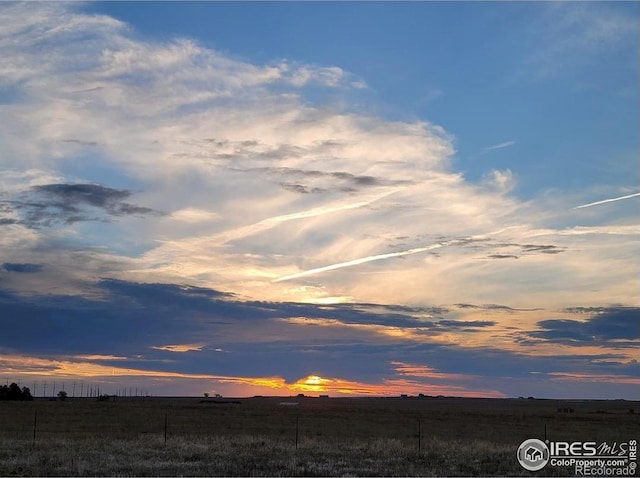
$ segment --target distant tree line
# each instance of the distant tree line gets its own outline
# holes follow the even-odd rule
[[[9,385],[4,385],[0,386],[0,400],[15,400],[26,401],[33,400],[30,389],[27,387],[20,388],[16,383],[12,383]]]

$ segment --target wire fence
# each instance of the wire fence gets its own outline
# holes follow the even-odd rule
[[[245,436],[262,437],[286,443],[295,448],[310,442],[372,442],[378,440],[396,440],[406,449],[422,450],[433,440],[483,441],[502,444],[518,444],[529,438],[565,440],[584,439],[619,441],[636,435],[640,421],[640,414],[632,412],[636,404],[611,402],[607,413],[599,413],[602,404],[592,404],[590,409],[561,412],[557,403],[511,402],[500,403],[483,401],[400,399],[364,399],[294,398],[286,402],[273,398],[236,400],[185,398],[111,397],[106,400],[94,398],[68,398],[64,400],[37,399],[30,402],[0,401],[0,438],[30,441],[36,445],[44,441],[107,438],[129,439],[148,436],[167,444],[175,437],[222,437]]]
[[[380,439],[392,439],[400,441],[407,447],[421,451],[425,438],[425,421],[422,417],[406,416],[381,419],[371,416],[350,416],[349,412],[331,413],[287,408],[277,405],[259,407],[255,409],[240,410],[243,406],[231,404],[209,406],[195,405],[164,408],[156,406],[146,407],[153,401],[141,399],[121,408],[116,404],[87,403],[79,405],[72,401],[52,403],[35,403],[27,409],[23,404],[11,404],[17,413],[11,414],[0,414],[0,436],[21,441],[29,440],[35,446],[43,442],[105,438],[129,439],[147,436],[159,439],[165,446],[174,437],[247,436],[262,437],[286,443],[295,449],[311,441],[317,442],[362,441],[374,441]],[[0,409],[8,404],[2,402]]]
[[[53,400],[57,400],[62,393],[65,397],[74,398],[97,398],[102,396],[119,397],[124,399],[143,398],[148,398],[152,396],[148,388],[134,386],[124,387],[106,387],[100,384],[71,381],[67,382],[63,381],[38,381],[30,382],[19,379],[14,381],[5,377],[4,382],[5,387],[9,387],[10,384],[16,384],[21,391],[25,387],[32,397]]]

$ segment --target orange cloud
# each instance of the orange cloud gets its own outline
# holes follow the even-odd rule
[[[459,345],[460,341],[459,336],[449,333],[443,333],[435,331],[426,327],[404,327],[375,324],[364,324],[344,322],[337,319],[329,318],[319,318],[293,317],[280,319],[281,321],[300,326],[314,326],[332,328],[342,328],[367,332],[377,335],[387,337],[392,339],[409,340],[420,342],[454,343]]]
[[[0,375],[11,376],[29,376],[49,379],[62,378],[66,379],[139,378],[143,377],[155,380],[199,380],[232,386],[233,393],[248,396],[258,393],[269,393],[275,395],[284,395],[302,393],[320,393],[356,396],[390,396],[402,394],[418,394],[481,397],[503,397],[501,393],[494,390],[470,389],[460,385],[442,384],[428,384],[418,381],[399,378],[384,379],[379,383],[367,383],[317,375],[309,375],[290,384],[280,376],[264,377],[250,377],[183,373],[109,366],[85,361],[58,360],[19,356],[5,356],[0,359]],[[457,374],[440,374],[432,369],[395,362],[401,371],[425,371],[438,378],[458,379],[464,377]],[[104,356],[99,356],[99,360],[105,360]],[[176,389],[181,386],[177,382]]]
[[[408,379],[384,379],[382,383],[376,384],[345,380],[338,378],[326,378],[316,375],[311,375],[297,381],[289,386],[291,390],[303,392],[326,393],[334,393],[346,395],[396,396],[401,394],[416,395],[421,394],[478,397],[505,397],[502,393],[494,390],[476,389],[468,389],[461,385],[441,384],[430,384]],[[457,374],[439,374],[435,372],[435,376],[439,378],[456,378],[467,377]]]
[[[453,380],[463,380],[465,379],[478,378],[471,375],[461,374],[452,374],[439,372],[429,366],[412,364],[396,361],[392,361],[391,363],[395,368],[396,372],[402,375],[406,375],[414,377]]]
[[[469,397],[498,398],[504,398],[505,396],[502,392],[495,390],[488,389],[468,388],[461,385],[445,384],[430,384],[412,380],[402,379],[392,379],[384,382],[384,386],[390,392],[386,394],[409,394],[416,395],[420,393],[427,395],[436,396],[441,395],[446,396]]]
[[[128,360],[128,357],[109,355],[105,355],[94,354],[90,355],[75,355],[73,358],[77,359],[94,361],[98,361],[102,360],[107,361]]]
[[[181,353],[192,351],[201,351],[206,344],[198,343],[194,344],[181,344],[173,345],[155,346],[151,346],[152,349]]]
[[[82,361],[78,362],[67,360],[58,360],[19,356],[5,356],[0,359],[0,365],[3,370],[0,374],[23,375],[74,378],[91,378],[112,376],[125,377],[179,378],[190,379],[206,379],[227,382],[254,384],[260,386],[269,386],[275,389],[284,385],[284,380],[278,377],[270,378],[237,377],[209,374],[196,374],[139,369],[109,366]]]

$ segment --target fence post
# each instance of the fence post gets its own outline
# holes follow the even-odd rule
[[[167,438],[168,418],[168,413],[165,413],[164,430],[164,445],[166,448]]]
[[[295,441],[295,445],[296,451],[298,448],[299,430],[299,416],[296,416],[296,428]]]
[[[36,438],[37,420],[37,410],[35,410],[34,415],[33,434],[33,446],[35,447],[36,442]]]
[[[422,420],[418,419],[418,453],[422,452],[421,451],[421,421]]]
[[[544,439],[547,440],[547,425],[545,422],[544,429]]]

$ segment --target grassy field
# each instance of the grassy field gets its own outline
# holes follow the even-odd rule
[[[516,459],[517,446],[527,438],[573,441],[619,442],[640,437],[640,402],[470,399],[454,398],[241,398],[234,403],[202,403],[200,398],[121,399],[100,403],[92,399],[70,399],[66,401],[0,402],[0,476],[265,476],[458,476],[514,475],[567,476],[573,472],[548,466],[535,474],[521,468]],[[282,406],[279,402],[298,402],[297,406]]]

